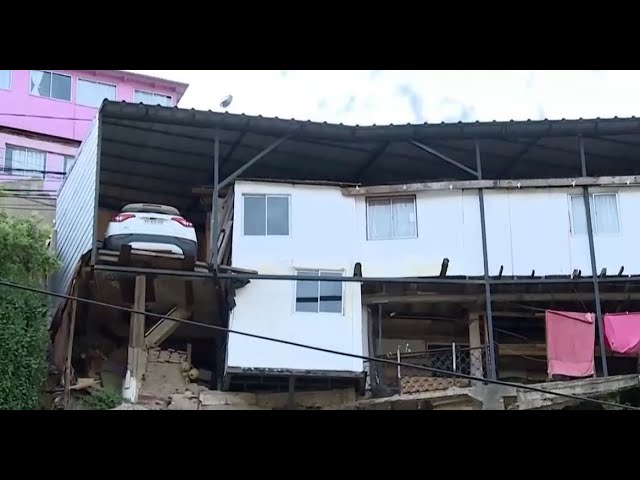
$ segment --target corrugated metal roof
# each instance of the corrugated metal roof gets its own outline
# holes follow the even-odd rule
[[[144,117],[162,122],[169,119],[172,123],[203,127],[222,127],[237,129],[286,133],[285,132],[339,139],[369,139],[443,137],[458,138],[480,138],[488,136],[502,137],[516,135],[521,137],[542,135],[549,136],[604,134],[618,134],[631,131],[637,132],[640,127],[640,119],[634,116],[622,118],[616,117],[611,118],[540,120],[471,122],[406,124],[398,125],[349,125],[272,117],[256,116],[190,109],[172,108],[135,104],[124,102],[105,102],[104,113],[110,116],[121,116],[131,120]]]
[[[291,137],[244,172],[243,177],[376,184],[400,183],[452,179],[463,180],[472,178],[470,174],[411,144],[409,140],[416,140],[469,168],[476,169],[475,141],[479,141],[484,178],[548,178],[580,175],[581,165],[577,136],[582,134],[590,174],[625,175],[640,175],[640,119],[626,118],[422,124],[416,125],[355,126],[146,105],[121,102],[105,102],[101,109],[101,195],[114,201],[159,201],[166,193],[176,208],[188,208],[193,199],[191,187],[213,182],[213,137],[217,131],[220,139],[220,178],[224,179],[278,139],[287,135]],[[149,196],[140,199],[142,190]]]

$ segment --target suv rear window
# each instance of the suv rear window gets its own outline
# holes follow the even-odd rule
[[[137,212],[142,213],[153,213],[179,216],[180,214],[176,208],[168,206],[155,204],[130,204],[125,206],[122,210],[123,213],[133,213]]]

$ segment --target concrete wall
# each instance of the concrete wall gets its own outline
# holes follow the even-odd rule
[[[116,100],[134,102],[134,89],[172,96],[172,104],[176,105],[184,92],[184,87],[167,80],[145,78],[138,75],[115,71],[57,70],[52,72],[71,76],[71,99],[68,101],[46,98],[30,94],[30,70],[11,70],[10,89],[0,89],[0,125],[37,133],[82,141],[88,132],[98,109],[76,104],[77,86],[78,78],[116,85]]]
[[[364,198],[343,196],[339,188],[250,182],[237,182],[236,186],[232,265],[257,270],[261,273],[294,274],[300,268],[339,270],[352,276],[354,264],[361,261],[364,276],[429,276],[438,274],[444,257],[449,258],[449,275],[483,275],[483,267],[480,221],[477,191],[423,192],[416,196],[417,238],[401,240],[367,240],[366,202]],[[574,268],[590,275],[589,249],[586,235],[572,234],[569,195],[581,195],[581,189],[538,189],[486,192],[486,216],[490,274],[497,274],[503,265],[505,275],[528,275],[534,269],[537,275],[570,274]],[[256,280],[238,292],[230,326],[234,329],[355,353],[362,353],[364,329],[359,285],[345,284],[344,294],[345,306],[343,314],[295,313],[295,282]],[[229,342],[228,366],[244,367],[361,370],[362,363],[350,359],[232,335]],[[640,188],[628,187],[616,190],[593,188],[592,192],[617,192],[621,232],[613,235],[595,235],[597,266],[614,273],[624,264],[626,273],[640,273],[640,261],[633,248],[640,243],[640,228],[634,218],[634,206],[640,205]],[[290,234],[286,236],[245,236],[243,232],[243,193],[290,195]]]
[[[55,209],[56,201],[54,196],[48,198],[43,194],[39,194],[36,199],[28,195],[17,196],[20,195],[14,190],[27,190],[31,191],[42,190],[42,180],[25,180],[21,181],[16,181],[4,182],[0,187],[5,189],[10,188],[15,191],[0,191],[0,210],[12,216],[19,217],[38,217],[47,225],[52,226],[55,216]]]

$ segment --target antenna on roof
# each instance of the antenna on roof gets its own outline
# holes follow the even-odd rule
[[[220,107],[223,108],[227,108],[232,103],[233,97],[232,95],[227,95],[222,101],[220,104]]]

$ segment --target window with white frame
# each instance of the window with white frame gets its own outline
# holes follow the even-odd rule
[[[45,178],[45,170],[46,154],[43,152],[22,147],[8,146],[7,144],[5,152],[4,172],[11,175],[20,176]]]
[[[416,206],[416,199],[412,196],[407,197],[367,198],[367,239],[372,240],[408,239],[417,237]]]
[[[134,102],[150,105],[172,106],[172,97],[170,96],[155,93],[151,92],[147,92],[138,90],[134,90]]]
[[[4,89],[9,90],[11,87],[11,70],[0,70],[0,89]]]
[[[76,103],[80,105],[96,108],[99,108],[102,103],[105,99],[114,101],[116,98],[116,85],[95,81],[81,79],[77,79],[77,84]]]
[[[590,195],[590,201],[591,217],[594,235],[612,235],[619,234],[621,230],[620,225],[618,202],[618,195],[615,193],[595,193]],[[571,215],[571,231],[573,235],[587,235],[587,224],[585,204],[583,195],[570,195]]]
[[[71,101],[71,76],[47,71],[33,70],[30,75],[30,93],[33,95],[49,98],[67,101]]]
[[[297,270],[296,274],[302,276],[317,276],[319,280],[296,280],[296,312],[309,313],[342,313],[343,309],[343,282],[322,280],[322,278],[331,277],[342,277],[342,272],[323,270],[306,269],[302,270]]]
[[[249,236],[289,236],[289,196],[282,195],[248,194],[243,196],[244,208],[244,235]]]

